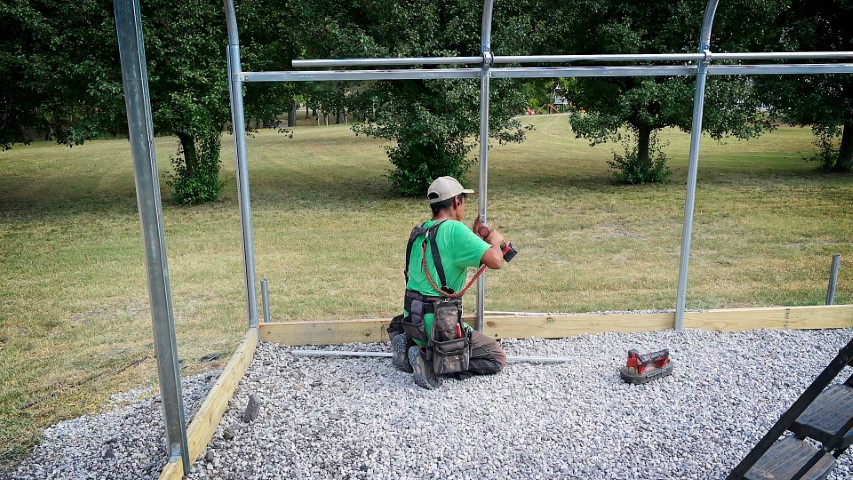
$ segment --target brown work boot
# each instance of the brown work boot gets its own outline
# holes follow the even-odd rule
[[[441,385],[442,381],[433,371],[432,364],[425,361],[421,352],[420,347],[416,346],[411,346],[408,351],[408,356],[409,362],[413,370],[413,375],[415,383],[420,387],[431,390],[436,389]]]
[[[393,366],[402,371],[408,373],[412,373],[413,369],[407,357],[408,343],[408,337],[404,334],[399,334],[394,336],[391,342],[392,352],[393,352],[392,361]]]

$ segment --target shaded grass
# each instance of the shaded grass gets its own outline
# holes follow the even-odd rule
[[[43,142],[0,153],[0,326],[0,453],[7,461],[23,454],[49,423],[99,409],[110,394],[157,380],[152,358],[117,375],[111,373],[154,352],[129,147],[125,140],[94,141],[72,149]],[[674,175],[665,185],[621,186],[612,183],[604,161],[611,157],[609,146],[593,148],[571,137],[566,116],[523,118],[536,126],[524,144],[493,147],[490,156],[490,223],[503,231],[522,252],[505,270],[488,274],[488,310],[575,311],[674,307],[689,136],[675,131],[663,132]],[[427,217],[424,201],[395,197],[383,175],[390,168],[379,141],[353,136],[347,126],[313,127],[297,127],[293,139],[265,130],[249,140],[253,216],[258,274],[269,279],[273,317],[278,321],[393,316],[401,307],[403,249],[411,226]],[[850,303],[853,176],[822,174],[801,158],[812,151],[810,130],[785,127],[757,140],[719,145],[706,138],[701,156],[688,301],[689,308],[822,304],[831,253],[844,255],[836,303]],[[220,202],[194,207],[163,206],[179,348],[187,373],[211,367],[198,359],[211,352],[232,350],[246,330],[240,237],[231,137],[223,138],[223,195]],[[175,139],[157,139],[161,173],[166,176]],[[54,392],[60,393],[23,411],[15,407]],[[74,388],[67,387],[98,373],[105,375]],[[476,186],[476,170],[468,178]]]

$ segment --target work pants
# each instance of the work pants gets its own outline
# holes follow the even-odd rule
[[[454,375],[460,379],[468,378],[474,375],[486,375],[500,372],[506,365],[506,354],[495,339],[489,337],[477,331],[472,331],[470,337],[470,354],[469,369],[464,372],[459,372]],[[393,318],[387,330],[390,339],[399,334],[405,334],[400,323],[404,316],[400,315]]]

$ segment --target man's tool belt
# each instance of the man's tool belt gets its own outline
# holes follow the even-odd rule
[[[402,319],[401,324],[404,330],[409,337],[418,341],[427,342],[429,339],[425,327],[424,316],[428,314],[435,314],[435,305],[444,299],[440,297],[424,296],[417,292],[413,291],[407,289],[404,298],[404,310],[410,314]]]
[[[453,299],[431,296],[424,296],[414,291],[406,290],[404,302],[404,309],[410,314],[402,319],[401,325],[408,336],[419,341],[428,342],[428,348],[432,354],[433,367],[436,374],[445,374],[459,372],[468,370],[470,357],[470,346],[469,333],[462,321],[462,307],[460,299]],[[434,314],[433,330],[427,335],[424,319],[426,314]]]

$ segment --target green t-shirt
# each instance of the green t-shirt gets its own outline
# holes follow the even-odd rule
[[[481,258],[490,246],[460,221],[446,220],[438,227],[436,240],[447,282],[447,286],[457,292],[463,288],[466,282],[467,272],[468,267],[479,267]],[[406,288],[427,296],[442,296],[431,285],[423,269],[422,263],[423,255],[423,236],[418,236],[414,242],[409,263],[409,279]],[[428,243],[426,251],[427,265],[431,276],[436,285],[440,286],[440,280],[432,259],[431,247]],[[427,334],[431,332],[435,315],[429,314],[424,316],[424,321]],[[436,221],[429,221],[424,224],[424,228],[430,228]],[[422,346],[425,342],[416,342]],[[408,317],[408,311],[403,313]]]

